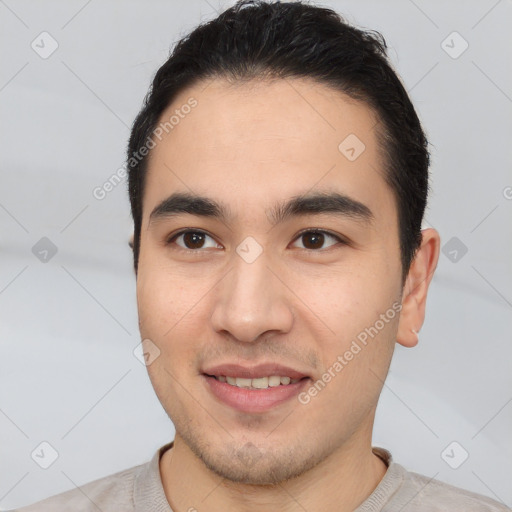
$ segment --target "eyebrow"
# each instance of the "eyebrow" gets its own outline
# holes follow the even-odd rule
[[[337,216],[346,217],[369,225],[373,223],[375,218],[369,207],[357,200],[346,195],[336,192],[318,192],[295,196],[284,202],[277,203],[267,213],[270,222],[274,226],[294,217],[306,215],[333,214]],[[150,214],[149,223],[173,217],[182,214],[186,214],[217,219],[224,223],[228,224],[233,218],[227,206],[210,198],[189,193],[178,192],[173,194],[158,204]]]

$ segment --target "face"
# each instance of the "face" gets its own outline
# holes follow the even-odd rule
[[[137,292],[141,336],[159,354],[148,367],[150,378],[162,405],[175,425],[176,434],[207,467],[228,480],[253,484],[276,483],[301,474],[330,457],[370,438],[377,401],[388,369],[396,339],[402,290],[397,211],[391,189],[385,184],[376,135],[376,119],[368,107],[314,81],[293,79],[232,85],[218,79],[184,90],[162,115],[162,122],[181,112],[151,151],[145,188]],[[189,201],[164,201],[178,192],[205,198],[223,207],[221,218],[212,206],[194,210]],[[289,201],[321,194],[319,201],[296,201],[295,208],[280,208]]]

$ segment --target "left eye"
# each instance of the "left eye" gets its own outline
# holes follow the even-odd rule
[[[307,240],[306,244],[305,249],[312,250],[322,249],[321,245],[322,246],[326,238],[330,238],[336,242],[327,247],[333,246],[337,242],[343,242],[340,238],[336,236],[325,231],[319,230],[308,230],[310,231],[305,231],[299,234],[297,240],[301,240],[303,239]]]

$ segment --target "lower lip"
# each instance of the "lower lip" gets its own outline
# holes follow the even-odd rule
[[[218,381],[215,377],[204,375],[203,376],[209,389],[217,399],[224,403],[241,412],[252,413],[265,412],[279,405],[292,399],[298,395],[307,384],[310,378],[304,378],[295,383],[286,385],[281,385],[264,389],[254,389],[242,388]]]

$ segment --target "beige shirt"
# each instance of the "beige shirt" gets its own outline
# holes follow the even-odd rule
[[[149,462],[105,477],[23,508],[15,512],[99,512],[172,512],[165,495],[159,471],[159,460],[163,453],[172,446],[172,442],[159,448]],[[499,502],[478,494],[464,490],[407,470],[393,461],[390,452],[382,448],[372,447],[373,452],[383,460],[388,467],[384,477],[369,497],[353,512],[504,512],[512,510]]]

